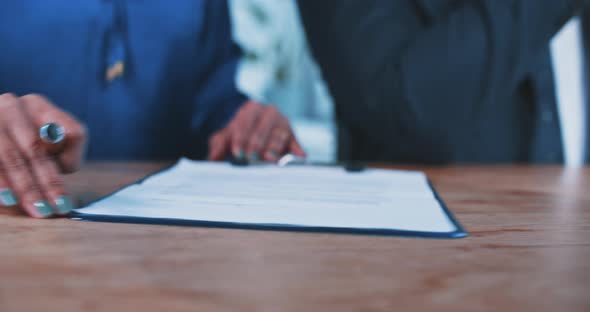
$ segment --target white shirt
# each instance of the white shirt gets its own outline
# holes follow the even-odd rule
[[[559,113],[565,162],[567,167],[579,167],[584,165],[586,130],[586,96],[584,70],[584,57],[581,21],[579,17],[575,17],[567,23],[551,41],[551,51]]]

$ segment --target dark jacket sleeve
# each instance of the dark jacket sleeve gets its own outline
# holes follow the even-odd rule
[[[336,102],[338,120],[381,145],[393,144],[392,139],[404,133],[428,140],[449,140],[473,129],[484,106],[507,101],[518,84],[527,73],[528,63],[548,45],[550,39],[581,5],[580,1],[572,0],[390,0],[298,0],[300,11],[312,49]]]
[[[246,101],[246,97],[237,89],[236,80],[236,72],[241,56],[241,51],[233,40],[228,6],[225,0],[212,0],[207,2],[204,29],[201,33],[200,42],[206,42],[200,51],[200,57],[208,61],[199,69],[200,75],[195,84],[198,87],[194,102],[194,111],[191,126],[191,149],[188,153],[191,158],[205,158],[208,147],[208,139],[216,131],[224,127]]]

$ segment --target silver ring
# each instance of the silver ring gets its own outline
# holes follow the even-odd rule
[[[41,140],[49,144],[55,145],[61,143],[65,138],[65,129],[57,123],[48,123],[44,125],[39,129],[39,136]]]

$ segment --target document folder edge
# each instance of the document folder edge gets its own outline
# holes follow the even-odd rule
[[[450,239],[466,238],[468,234],[449,209],[436,190],[430,180],[427,180],[429,188],[431,189],[436,199],[450,221],[456,229],[451,232],[436,232],[416,231],[392,229],[378,229],[344,228],[293,225],[285,224],[258,224],[226,222],[194,220],[161,218],[103,215],[88,214],[75,211],[68,217],[73,220],[82,221],[114,223],[137,224],[154,225],[200,227],[236,229],[278,231],[316,233],[382,236],[412,237],[419,238]],[[105,199],[125,189],[134,185],[138,185],[155,175],[171,169],[175,165],[172,165],[153,173],[134,183],[130,184],[94,201],[97,202]]]

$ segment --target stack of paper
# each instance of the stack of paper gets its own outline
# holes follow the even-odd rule
[[[356,173],[350,173],[339,167],[319,167],[305,166],[279,167],[271,165],[237,167],[224,163],[196,162],[184,159],[173,167],[150,177],[140,183],[128,187],[111,196],[78,211],[74,218],[83,220],[175,224],[187,225],[186,221],[195,221],[194,225],[286,229],[375,234],[394,234],[439,237],[460,237],[466,235],[436,196],[423,173],[416,172],[370,169]]]

